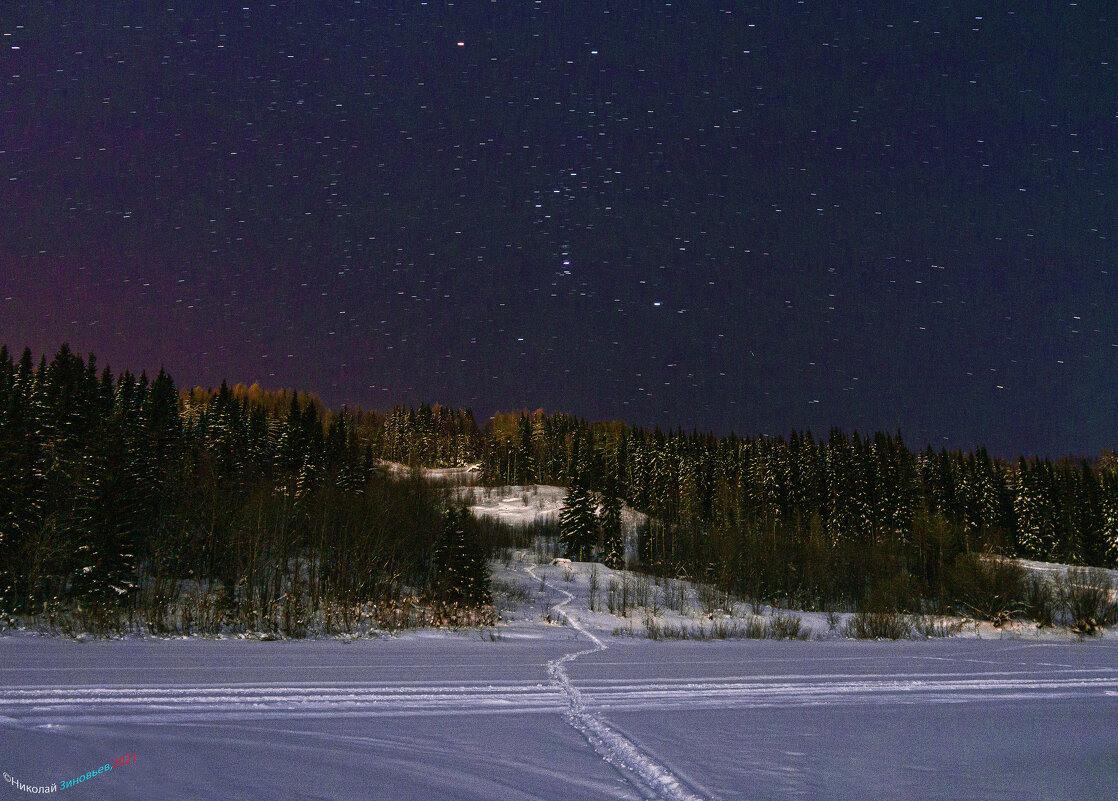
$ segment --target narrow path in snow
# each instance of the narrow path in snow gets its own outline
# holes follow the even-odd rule
[[[689,791],[680,779],[623,735],[610,727],[600,718],[588,710],[579,691],[570,679],[565,666],[585,655],[608,650],[608,646],[598,637],[586,629],[566,606],[575,598],[569,591],[556,588],[566,598],[553,608],[564,617],[572,628],[593,642],[594,647],[569,653],[548,663],[547,669],[554,685],[562,691],[569,701],[564,716],[568,723],[584,736],[599,755],[616,768],[645,795],[668,801],[700,801],[700,797]],[[524,568],[534,579],[539,580],[532,565]]]

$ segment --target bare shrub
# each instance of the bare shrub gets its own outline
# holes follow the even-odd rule
[[[641,573],[636,575],[634,580],[632,589],[633,595],[633,605],[643,607],[651,606],[652,584],[649,578],[646,574]]]
[[[701,583],[695,586],[696,598],[703,612],[708,616],[713,616],[713,614],[723,608],[722,597],[723,594],[712,584]]]
[[[845,636],[857,639],[882,639],[897,640],[905,638],[911,634],[912,628],[910,621],[903,615],[893,613],[867,612],[863,611],[854,615],[848,620],[844,629]]]
[[[838,612],[834,610],[828,610],[826,613],[829,631],[833,632],[837,630],[840,622],[840,618]]]
[[[223,622],[227,621],[231,608],[223,588],[219,585],[204,592],[197,592],[194,602],[197,633],[207,636],[215,636],[221,632]],[[305,636],[307,614],[304,606],[292,604],[289,613],[292,617],[291,630],[300,632],[298,636]]]
[[[927,638],[938,638],[949,637],[961,632],[965,625],[963,621],[950,621],[945,619],[928,616],[917,615],[910,618],[909,622],[913,630],[918,634]]]
[[[810,635],[810,628],[804,627],[801,617],[779,613],[768,619],[768,629],[769,637],[780,640],[785,639],[807,639]]]
[[[627,573],[622,573],[620,582],[615,578],[611,578],[607,591],[607,605],[610,613],[626,617],[633,605],[632,583]]]
[[[530,588],[516,581],[507,581],[497,578],[491,579],[491,584],[494,594],[499,594],[504,596],[511,600],[523,603],[530,603],[535,599]]]
[[[698,626],[676,625],[659,622],[654,616],[646,615],[644,619],[645,635],[648,639],[657,640],[684,640],[707,641],[717,639],[741,639],[747,637],[746,629],[732,621],[720,621],[713,623],[709,631],[701,622]]]
[[[978,619],[991,621],[998,627],[1022,612],[1026,588],[1026,572],[1020,565],[1003,559],[965,552],[957,558],[950,574],[949,579],[955,603],[968,614]]]
[[[710,639],[741,639],[746,637],[746,630],[736,621],[717,620],[712,622],[710,633]]]
[[[673,610],[682,615],[687,615],[687,586],[684,582],[675,580],[667,579],[662,586],[662,591],[663,603],[666,608]]]
[[[432,627],[456,629],[492,626],[496,624],[495,610],[491,606],[477,607],[464,606],[456,602],[425,602],[417,598],[411,597],[403,599],[393,599],[380,604],[372,605],[370,609],[372,622],[376,628],[391,633],[407,629]]]
[[[631,619],[624,624],[616,626],[612,631],[612,636],[618,637],[619,636],[635,637]]]
[[[759,616],[751,615],[746,620],[744,626],[744,637],[750,639],[765,639],[768,634],[768,629],[765,619]]]
[[[1023,613],[1041,628],[1054,626],[1059,604],[1056,589],[1052,582],[1041,576],[1030,576],[1026,583],[1023,604]]]
[[[1060,583],[1059,592],[1061,604],[1073,630],[1081,634],[1094,634],[1105,626],[1118,622],[1118,606],[1113,599],[1113,584],[1108,574],[1101,570],[1093,569],[1072,568],[1068,570]]]
[[[916,581],[911,574],[904,570],[898,571],[877,581],[859,606],[867,611],[883,613],[900,612],[919,612],[922,594]]]
[[[598,565],[596,563],[592,565],[588,575],[588,607],[590,611],[595,611],[598,604],[598,594],[600,586],[600,577]]]

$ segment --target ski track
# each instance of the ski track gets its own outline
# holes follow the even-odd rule
[[[623,735],[610,727],[598,716],[588,710],[581,692],[571,681],[565,666],[582,656],[608,650],[608,646],[598,637],[585,629],[577,618],[563,608],[574,599],[570,592],[557,588],[566,598],[554,607],[574,629],[594,643],[594,647],[569,653],[548,663],[548,672],[556,686],[560,687],[569,702],[564,715],[567,721],[586,738],[603,759],[616,767],[642,791],[651,791],[652,797],[676,801],[700,801],[700,797],[689,791],[680,779]],[[524,568],[534,579],[538,579],[531,565]]]
[[[712,665],[737,661],[711,657],[669,663],[675,669],[691,664],[698,677],[640,676],[642,666],[662,664],[657,660],[632,658],[649,652],[622,648],[591,664],[596,677],[573,682],[567,668],[582,657],[611,650],[600,632],[591,631],[570,607],[575,595],[551,584],[549,590],[564,597],[553,609],[591,646],[570,651],[546,663],[547,678],[493,681],[396,680],[373,682],[307,680],[189,683],[168,682],[168,675],[180,670],[213,670],[209,665],[165,667],[161,683],[93,683],[65,685],[50,684],[0,685],[0,730],[12,736],[25,727],[65,728],[76,725],[132,724],[137,725],[212,724],[271,727],[282,719],[544,714],[561,716],[641,797],[666,801],[694,801],[712,795],[696,781],[672,771],[601,716],[613,712],[811,707],[914,705],[983,702],[1032,703],[1036,701],[1093,698],[1108,704],[1118,696],[1118,667],[1081,667],[1059,661],[1023,662],[976,658],[965,654],[897,656],[898,661],[919,658],[927,669],[855,672],[856,668],[833,671],[834,665],[863,663],[877,655],[847,657],[830,655],[824,660],[804,657],[792,665],[785,659],[760,658],[752,660],[753,675],[702,676]],[[0,668],[0,676],[6,671],[105,672],[108,668],[19,666]],[[298,665],[301,670],[362,668],[360,664]],[[812,673],[804,666],[814,661],[827,661],[826,673]],[[1008,651],[1052,647],[1045,644],[1024,643],[1003,648]],[[445,663],[434,661],[408,664],[441,668]],[[545,664],[537,655],[532,674]],[[538,581],[534,565],[523,569]]]
[[[27,725],[86,722],[154,722],[163,723],[272,717],[351,716],[570,713],[577,727],[609,741],[601,722],[591,711],[696,710],[718,708],[742,708],[951,703],[985,700],[1048,699],[1079,697],[1113,697],[1118,691],[1118,670],[1099,667],[1061,671],[1061,675],[1029,670],[982,673],[924,673],[811,676],[795,674],[713,679],[587,680],[574,687],[565,666],[579,657],[607,649],[598,638],[584,631],[595,647],[567,654],[547,664],[551,684],[529,681],[494,683],[409,683],[295,682],[204,685],[169,685],[164,684],[0,687],[0,717]],[[574,629],[579,630],[577,621],[564,612]]]

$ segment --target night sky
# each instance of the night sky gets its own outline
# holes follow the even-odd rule
[[[240,382],[314,390],[333,406],[433,402],[473,408],[480,422],[497,410],[544,407],[590,418],[749,435],[844,429],[902,431],[909,446],[989,447],[994,454],[1092,454],[1118,443],[1118,18],[1111,3],[773,2],[444,2],[372,3],[61,2],[4,0],[0,16],[0,343],[51,355],[64,340],[117,369],[169,369],[180,385]]]

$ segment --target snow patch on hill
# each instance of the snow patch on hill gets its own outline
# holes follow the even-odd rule
[[[567,488],[553,485],[511,485],[496,487],[461,487],[456,490],[458,498],[464,501],[474,515],[493,518],[514,526],[530,525],[538,522],[557,520],[567,493]],[[622,523],[627,532],[633,533],[649,519],[647,515],[624,504],[622,511]]]

